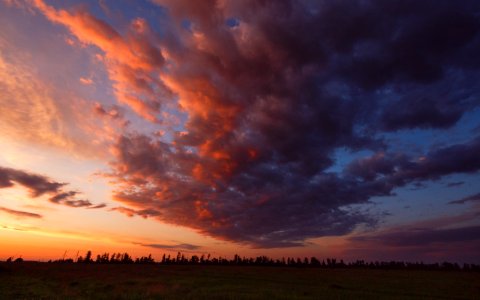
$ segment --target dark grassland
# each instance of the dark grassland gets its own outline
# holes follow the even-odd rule
[[[279,267],[235,266],[139,265],[71,264],[25,262],[21,263],[0,263],[0,299],[480,299],[480,273],[464,271],[389,270],[303,268]]]

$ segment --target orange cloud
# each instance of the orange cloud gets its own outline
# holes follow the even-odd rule
[[[183,42],[194,47],[187,55],[190,60],[195,60],[199,69],[189,70],[181,69],[185,56],[175,53],[174,45],[164,42],[161,48],[158,42],[153,42],[153,33],[146,21],[140,18],[133,19],[126,34],[121,34],[108,24],[84,10],[67,11],[49,6],[42,0],[34,0],[32,4],[52,22],[66,26],[81,43],[97,47],[104,52],[102,59],[113,82],[115,95],[118,101],[128,106],[139,115],[150,122],[159,122],[160,106],[172,93],[178,96],[178,106],[188,114],[188,121],[184,125],[190,133],[175,142],[185,145],[186,140],[193,138],[197,140],[198,154],[206,160],[200,163],[209,172],[199,172],[192,169],[196,177],[203,173],[208,177],[203,179],[209,181],[227,176],[233,172],[238,165],[229,150],[224,149],[223,144],[231,138],[231,134],[236,127],[237,116],[242,111],[242,107],[226,95],[224,84],[229,85],[228,81],[213,82],[207,73],[203,73],[200,69],[213,67],[208,54],[219,50],[215,35],[203,35],[200,31],[193,35],[183,37]],[[91,84],[90,80],[84,78],[80,81],[85,84]],[[168,53],[168,67],[162,52]],[[228,38],[229,34],[220,34],[223,39]],[[163,68],[168,68],[168,72],[163,72]],[[198,7],[205,8],[203,4]]]
[[[86,85],[90,85],[93,84],[93,80],[90,78],[81,77],[79,80],[82,84]]]
[[[82,157],[95,158],[103,157],[108,154],[106,150],[107,146],[118,133],[121,128],[117,124],[124,121],[118,118],[106,120],[90,113],[94,105],[69,91],[56,86],[52,83],[45,81],[31,65],[29,54],[18,49],[10,43],[0,38],[0,88],[2,92],[0,96],[0,140],[39,145],[62,150]],[[89,79],[84,79],[84,83],[89,83]]]
[[[151,41],[152,33],[147,23],[141,19],[136,19],[132,22],[128,33],[123,36],[112,27],[84,10],[78,10],[71,12],[62,9],[58,10],[46,4],[41,0],[35,0],[31,3],[52,22],[66,26],[70,31],[81,43],[97,47],[105,53],[102,60],[105,64],[110,78],[113,82],[114,91],[118,101],[130,107],[139,115],[152,122],[157,122],[161,102],[170,97],[168,92],[156,75],[164,63],[164,58],[159,47]],[[158,94],[163,89],[163,95]]]

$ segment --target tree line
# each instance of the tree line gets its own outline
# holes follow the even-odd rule
[[[99,254],[94,257],[91,251],[87,251],[84,256],[77,256],[75,259],[62,257],[62,259],[47,261],[50,263],[66,263],[89,264],[150,264],[173,265],[216,265],[261,266],[294,267],[333,268],[348,268],[385,269],[431,270],[457,270],[480,271],[480,265],[466,263],[462,265],[450,262],[436,263],[411,262],[397,261],[370,261],[358,260],[346,263],[342,260],[331,258],[320,260],[315,257],[293,258],[272,259],[266,256],[250,257],[240,257],[236,253],[232,259],[228,259],[224,257],[213,257],[209,254],[200,256],[196,255],[186,256],[179,251],[176,256],[163,254],[161,261],[156,261],[151,255],[134,258],[127,253],[107,253]],[[11,257],[5,262],[24,262],[21,257],[15,258]]]

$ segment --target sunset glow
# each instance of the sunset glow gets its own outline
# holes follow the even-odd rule
[[[0,0],[0,260],[21,256],[29,261],[75,257],[80,253],[127,252],[134,256],[184,253],[216,256],[337,257],[347,260],[361,259],[443,261],[480,263],[480,1],[305,1],[165,0],[113,1]]]

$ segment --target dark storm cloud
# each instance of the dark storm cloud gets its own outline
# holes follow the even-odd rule
[[[197,181],[192,175],[192,154],[170,151],[164,144],[150,140],[146,136],[123,137],[117,146],[119,157],[123,157],[121,165],[123,173],[124,184],[132,187],[116,194],[116,200],[139,209],[116,208],[131,216],[156,217],[161,220],[195,228],[206,234],[249,243],[257,247],[281,247],[301,245],[303,240],[310,237],[348,234],[359,223],[374,224],[376,219],[361,212],[347,209],[348,205],[366,203],[372,196],[389,196],[394,189],[413,182],[438,179],[446,175],[462,172],[474,172],[480,169],[477,153],[480,144],[478,139],[468,143],[444,147],[428,153],[419,160],[403,155],[378,154],[372,157],[356,161],[347,167],[343,176],[321,172],[313,177],[298,171],[295,166],[280,168],[278,163],[249,163],[237,173],[232,174],[228,180],[220,178],[213,182],[214,186]],[[196,157],[198,163],[202,159]]]
[[[463,204],[467,202],[469,202],[480,201],[480,193],[478,193],[473,195],[449,202],[449,204]]]
[[[8,208],[2,207],[0,207],[0,211],[2,211],[11,215],[13,215],[19,217],[38,218],[42,218],[42,215],[34,213],[22,211],[14,210]]]
[[[457,104],[453,103],[449,105],[444,105],[439,101],[426,98],[413,98],[408,99],[403,99],[393,104],[386,108],[382,117],[382,123],[386,130],[396,130],[404,128],[426,128],[430,127],[441,128],[445,128],[450,127],[458,121],[464,112]]]
[[[382,186],[377,187],[377,183],[360,184],[356,182],[343,179],[334,174],[319,174],[313,178],[293,170],[279,168],[272,163],[250,163],[239,172],[231,175],[228,181],[219,178],[212,184],[196,179],[193,174],[197,164],[191,154],[166,150],[163,144],[149,140],[145,137],[128,137],[124,136],[117,146],[118,156],[124,158],[121,164],[124,189],[115,195],[115,199],[136,209],[121,207],[115,209],[131,216],[156,217],[161,220],[195,228],[206,234],[249,243],[259,247],[280,247],[300,245],[306,237],[329,235],[341,235],[350,232],[358,223],[374,223],[373,219],[359,212],[341,208],[347,204],[363,203],[368,200],[369,195],[386,193]],[[195,157],[198,162],[203,163],[201,158]],[[148,159],[151,155],[155,160]]]
[[[364,88],[376,88],[397,81],[421,83],[431,83],[441,79],[444,75],[449,65],[463,65],[464,61],[460,54],[470,42],[475,42],[479,28],[479,22],[473,11],[478,11],[478,4],[473,1],[454,3],[447,1],[424,1],[420,4],[410,1],[367,1],[367,9],[354,11],[354,15],[367,16],[369,12],[371,20],[376,29],[372,30],[367,27],[347,39],[351,50],[358,46],[358,53],[353,53],[350,64],[344,67],[346,76]],[[471,56],[466,59],[478,65],[478,58]],[[342,2],[343,5],[337,5],[338,9],[344,9],[348,2]],[[352,28],[357,25],[352,21],[351,28],[347,32],[356,32]],[[365,30],[371,30],[372,34],[362,37],[361,34],[366,35]],[[337,20],[332,20],[333,24],[337,24]]]
[[[0,188],[8,188],[13,187],[15,183],[22,185],[30,191],[32,198],[36,198],[45,194],[52,195],[49,199],[52,203],[65,205],[73,207],[101,208],[105,206],[104,204],[94,205],[88,200],[79,200],[74,197],[80,193],[75,191],[64,191],[63,188],[68,183],[59,183],[45,176],[31,173],[22,170],[0,167]]]
[[[246,1],[202,2],[157,0],[168,12],[167,32],[157,39],[169,70],[159,72],[166,87],[178,96],[181,109],[189,116],[180,132],[173,132],[173,143],[138,133],[127,133],[119,138],[114,148],[115,157],[110,175],[119,184],[114,198],[126,206],[114,209],[132,216],[154,217],[165,222],[191,227],[207,235],[260,247],[283,247],[303,245],[307,238],[347,234],[360,224],[375,225],[377,217],[351,207],[356,204],[367,204],[372,197],[393,195],[393,190],[411,183],[421,185],[421,181],[436,180],[449,174],[478,172],[480,168],[480,140],[433,149],[422,157],[396,152],[380,136],[385,132],[419,128],[440,130],[454,126],[466,112],[479,106],[479,21],[480,3],[475,1]],[[339,149],[376,151],[372,157],[354,161],[340,174],[326,171],[335,163],[333,154]],[[225,21],[233,17],[238,25],[231,27]],[[191,26],[187,29],[180,24],[187,19]]]
[[[480,150],[480,137],[463,144],[452,145],[430,151],[424,156],[414,158],[401,154],[391,154],[389,155],[384,153],[376,154],[370,157],[357,160],[348,165],[346,169],[346,174],[369,181],[377,179],[385,182],[393,186],[402,186],[413,181],[436,180],[446,175],[458,173],[472,173],[480,171],[480,158],[478,154]]]

